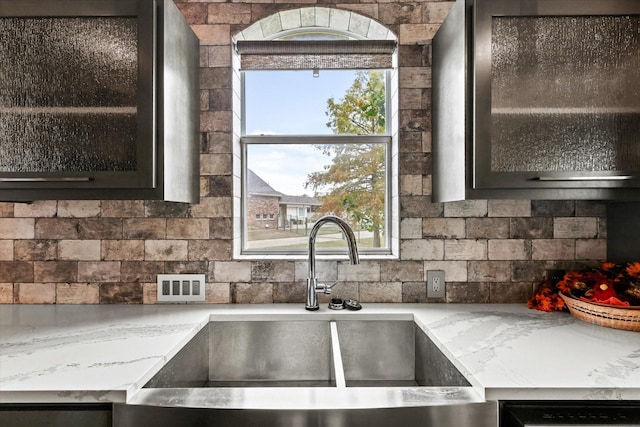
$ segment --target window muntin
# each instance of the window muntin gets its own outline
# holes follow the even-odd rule
[[[301,30],[296,30],[286,35],[282,35],[277,38],[277,40],[343,40],[353,40],[353,38],[345,34],[339,34],[334,31],[330,32],[315,31]]]

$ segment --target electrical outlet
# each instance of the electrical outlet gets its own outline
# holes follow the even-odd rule
[[[205,302],[205,274],[161,274],[157,276],[157,299],[158,303],[173,303],[196,302]]]
[[[427,273],[427,298],[445,298],[445,272],[441,270],[428,270]]]

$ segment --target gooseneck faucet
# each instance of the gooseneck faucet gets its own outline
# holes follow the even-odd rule
[[[315,243],[319,230],[324,224],[333,223],[339,227],[347,240],[348,251],[351,264],[359,264],[359,258],[355,235],[349,225],[342,219],[336,216],[331,215],[327,215],[320,218],[311,229],[309,236],[308,265],[307,294],[306,309],[312,311],[319,310],[317,294],[321,292],[326,294],[330,294],[332,288],[338,283],[326,284],[322,284],[318,283],[316,275],[315,256]]]

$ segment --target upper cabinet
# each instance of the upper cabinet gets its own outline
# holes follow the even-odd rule
[[[640,2],[636,0],[587,1],[583,0],[458,0],[433,40],[433,152],[434,160],[433,193],[435,202],[483,198],[566,199],[640,199]]]
[[[108,0],[98,1],[76,0],[0,0],[0,200],[27,201],[42,199],[154,199],[197,203],[199,196],[199,42],[172,0]]]

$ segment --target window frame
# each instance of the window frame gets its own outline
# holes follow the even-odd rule
[[[290,249],[254,249],[248,248],[248,215],[247,162],[247,146],[257,144],[277,144],[306,145],[329,144],[362,144],[373,143],[385,145],[385,219],[384,248],[360,248],[361,255],[384,256],[393,254],[392,245],[392,205],[391,201],[393,186],[391,181],[393,176],[391,123],[392,117],[391,69],[381,69],[385,76],[385,133],[377,135],[337,135],[333,134],[321,135],[246,135],[245,71],[240,71],[241,93],[241,133],[240,137],[241,155],[241,204],[240,227],[241,241],[240,256],[302,256],[307,254],[307,249],[294,250]],[[343,255],[346,251],[346,247],[342,250],[317,249],[318,253],[324,255]]]

